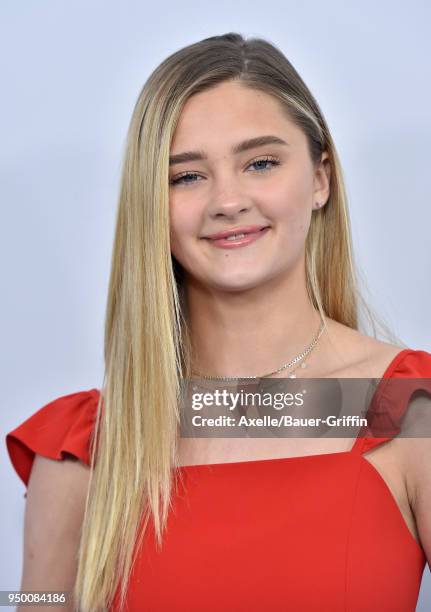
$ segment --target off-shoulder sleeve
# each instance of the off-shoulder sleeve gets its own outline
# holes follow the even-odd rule
[[[90,441],[96,419],[100,393],[98,389],[92,389],[59,397],[45,405],[14,429],[6,434],[6,446],[12,464],[17,474],[27,487],[35,455],[38,454],[56,460],[63,460],[66,454],[74,456],[90,466]]]

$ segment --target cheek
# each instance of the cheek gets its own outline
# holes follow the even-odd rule
[[[268,207],[267,213],[274,223],[279,226],[280,235],[283,241],[290,245],[289,253],[299,253],[302,249],[308,233],[311,219],[311,195],[310,186],[304,177],[297,176],[295,180],[290,180],[282,185],[276,186],[267,191],[265,200]]]
[[[274,220],[286,221],[296,227],[305,225],[309,214],[310,207],[309,198],[309,190],[299,181],[292,182],[266,192],[266,201]]]
[[[184,247],[187,243],[187,239],[198,236],[198,216],[189,202],[181,201],[181,198],[171,197],[169,204],[170,234],[171,238],[171,249],[173,254],[184,249]]]

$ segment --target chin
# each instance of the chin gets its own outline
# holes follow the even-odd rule
[[[255,288],[264,283],[266,279],[262,277],[259,277],[255,274],[252,275],[248,274],[230,274],[229,276],[222,278],[219,277],[205,280],[207,284],[218,290],[232,293],[250,290]]]

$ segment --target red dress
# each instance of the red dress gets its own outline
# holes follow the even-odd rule
[[[391,492],[382,476],[364,456],[364,452],[391,439],[358,437],[350,451],[316,455],[182,467],[185,489],[181,488],[175,496],[162,552],[156,550],[151,522],[129,584],[127,602],[130,612],[245,612],[270,611],[339,612],[414,612],[426,560],[423,550],[409,530]],[[71,453],[89,465],[88,443],[96,412],[99,390],[91,389],[58,398],[40,409],[5,437],[12,465],[27,486],[35,453],[61,461],[64,452]],[[421,386],[431,394],[431,353],[406,349],[394,357],[383,378],[404,377],[426,379]],[[402,399],[402,409],[406,409],[410,395]],[[117,610],[118,591],[111,611]]]

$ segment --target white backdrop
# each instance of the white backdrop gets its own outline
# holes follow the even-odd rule
[[[371,303],[408,347],[431,351],[431,257],[428,226],[431,221],[430,174],[431,98],[429,60],[431,53],[429,30],[431,11],[427,1],[354,1],[296,2],[292,0],[192,2],[96,1],[60,2],[56,0],[18,2],[2,0],[0,10],[1,114],[1,194],[0,255],[2,284],[1,315],[1,344],[2,432],[6,433],[42,406],[58,396],[99,386],[102,379],[103,322],[121,163],[127,127],[138,93],[152,69],[172,51],[202,38],[231,31],[266,38],[281,48],[312,90],[328,122],[343,164],[349,198],[356,257],[367,283]],[[20,589],[24,488],[11,467],[4,443],[0,450],[0,472],[7,503],[2,503],[1,528],[0,590]],[[418,611],[430,610],[431,580],[426,568]]]

